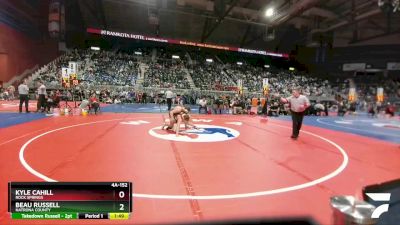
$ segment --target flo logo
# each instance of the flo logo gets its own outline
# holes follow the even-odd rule
[[[391,194],[389,193],[366,193],[366,195],[372,199],[372,200],[382,202],[389,202]],[[371,218],[379,218],[383,213],[387,212],[389,208],[389,204],[382,204],[375,209],[371,216]]]
[[[211,125],[196,125],[199,129],[191,129],[180,132],[182,133],[178,136],[176,136],[175,132],[171,130],[162,130],[161,127],[156,127],[150,130],[149,129],[149,134],[155,137],[166,140],[178,141],[187,142],[216,142],[232,140],[240,135],[238,131],[231,128],[219,126]]]

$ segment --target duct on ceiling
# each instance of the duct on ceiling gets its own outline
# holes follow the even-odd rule
[[[336,29],[340,28],[353,22],[356,22],[369,17],[374,16],[383,12],[378,8],[373,10],[372,10],[360,15],[356,16],[354,19],[354,21],[346,21],[340,22],[331,26],[327,28],[321,29],[315,29],[311,30],[311,34],[316,33],[322,33],[335,30]]]
[[[289,20],[295,16],[301,13],[319,3],[319,0],[301,0],[287,9],[281,12],[274,18],[270,21],[270,25],[277,26]],[[214,2],[207,0],[177,0],[177,4],[181,6],[190,6],[198,9],[211,11],[214,7],[213,6]],[[255,19],[259,16],[263,18],[264,14],[262,11],[256,10],[235,6],[229,14],[239,14],[244,15],[248,18]],[[314,13],[321,13],[322,10],[314,9]],[[333,15],[328,15],[331,16]]]

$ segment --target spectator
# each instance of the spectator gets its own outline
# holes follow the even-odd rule
[[[263,106],[262,107],[262,112],[261,110],[262,115],[267,116],[268,114],[268,98],[266,98]]]
[[[347,111],[345,102],[343,100],[339,100],[341,101],[338,101],[338,116],[343,116],[346,114],[346,110]]]
[[[319,102],[317,102],[314,106],[315,112],[316,110],[316,115],[319,116],[321,116],[321,113],[324,112],[325,112],[325,106]]]
[[[233,108],[233,112],[234,116],[236,114],[241,114],[243,109],[242,106],[241,102],[239,98],[235,98],[231,105],[231,107]]]
[[[268,111],[268,115],[270,116],[274,116],[278,117],[279,116],[280,110],[279,103],[276,101],[271,101],[271,104]]]
[[[83,99],[79,106],[80,109],[83,110],[88,110],[90,107],[90,103],[87,99]]]
[[[115,104],[121,104],[121,100],[119,98],[115,98],[114,103]]]
[[[8,91],[8,89],[4,89],[3,95],[3,99],[7,101],[11,100],[10,99]]]
[[[15,98],[15,87],[12,85],[11,85],[7,88],[9,96],[9,100],[14,100]]]
[[[389,102],[386,107],[385,112],[385,114],[391,117],[394,117],[395,111],[395,107]]]
[[[372,103],[370,103],[368,107],[368,115],[372,117],[375,117],[376,111],[377,113],[376,105]]]
[[[145,104],[147,103],[147,93],[145,92],[143,92],[142,97],[142,102],[140,103]]]
[[[96,114],[97,114],[97,110],[98,112],[100,106],[96,96],[94,93],[89,100],[90,109],[93,109],[95,113]]]

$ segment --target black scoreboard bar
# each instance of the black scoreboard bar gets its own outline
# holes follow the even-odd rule
[[[133,203],[132,200],[132,182],[10,182],[8,185],[8,201],[9,199],[8,209],[13,219],[128,219],[132,210]]]

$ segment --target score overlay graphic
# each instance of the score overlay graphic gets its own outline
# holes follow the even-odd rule
[[[9,202],[8,209],[12,219],[128,219],[132,211],[132,182],[10,182],[8,188],[8,194]]]

